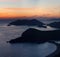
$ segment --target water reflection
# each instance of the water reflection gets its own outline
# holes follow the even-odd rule
[[[39,44],[26,44],[28,43],[22,44],[16,44],[10,45],[11,49],[11,51],[12,55],[9,56],[14,57],[44,57],[50,54],[56,50],[56,46],[53,44],[49,43],[45,42],[47,43]]]
[[[8,43],[6,43],[6,41],[14,38],[15,40],[16,37],[20,37],[22,33],[23,32],[27,29],[31,27],[26,27],[28,28],[24,27],[10,27],[6,26],[8,27],[0,27],[0,57],[46,57],[44,56],[48,55],[56,50],[56,46],[55,45],[50,43],[36,44],[25,44],[27,43],[23,44],[14,44],[12,45]],[[41,29],[42,29],[42,28],[41,27]]]

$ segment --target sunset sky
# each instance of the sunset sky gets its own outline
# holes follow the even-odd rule
[[[41,17],[60,17],[60,0],[0,0],[0,17],[4,18],[7,17],[25,17],[23,16],[28,17],[34,17],[32,16]]]

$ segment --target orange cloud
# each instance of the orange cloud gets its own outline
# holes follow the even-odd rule
[[[55,9],[51,9],[39,8],[0,8],[0,17],[5,17],[3,18],[8,17],[22,17],[26,16],[27,17],[37,16],[40,17],[38,16],[47,17],[60,17],[60,12],[57,8],[57,10]]]

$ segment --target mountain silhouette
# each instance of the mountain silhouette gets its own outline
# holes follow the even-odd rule
[[[60,28],[60,22],[55,22],[48,24],[50,26],[56,28]]]
[[[56,41],[54,40],[59,41],[60,39],[60,30],[47,31],[42,31],[32,28],[30,28],[28,29],[27,30],[23,32],[22,36],[15,39],[10,40],[9,42],[12,43],[22,43],[20,42],[25,43],[23,42],[30,43],[28,42],[33,43],[39,43],[43,42],[41,43],[51,41]]]
[[[44,24],[45,26],[45,24],[35,19],[29,20],[23,19],[25,20],[16,20],[8,24],[8,26],[14,25],[17,26],[34,26],[43,27]]]

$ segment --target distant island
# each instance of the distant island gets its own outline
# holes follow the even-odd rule
[[[30,20],[24,19],[22,20],[16,20],[8,24],[8,26],[14,25],[17,26],[33,26],[44,27],[45,24],[35,19]]]
[[[42,31],[32,28],[31,28],[27,29],[27,30],[23,32],[22,36],[15,39],[12,39],[8,42],[11,43],[25,43],[23,42],[30,43],[42,43],[40,42],[44,43],[42,42],[53,41],[59,41],[60,39],[60,30],[47,31]]]
[[[48,25],[55,28],[59,28],[60,30],[60,22],[53,22],[49,24]]]

